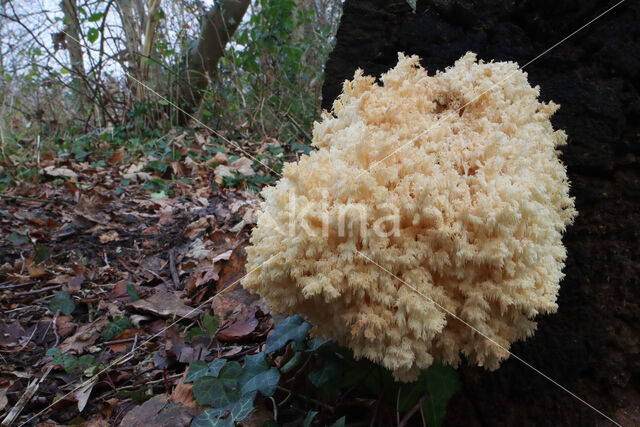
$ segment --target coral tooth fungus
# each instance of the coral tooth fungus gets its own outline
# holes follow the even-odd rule
[[[247,289],[263,296],[273,312],[301,313],[315,325],[315,333],[352,348],[356,357],[366,357],[390,369],[398,380],[411,381],[435,359],[457,366],[463,354],[469,362],[494,370],[510,354],[443,311],[442,306],[505,348],[535,333],[535,315],[557,311],[556,301],[566,254],[561,235],[576,215],[565,168],[558,157],[557,147],[566,143],[565,132],[553,129],[549,119],[559,106],[538,102],[539,89],[529,86],[527,75],[511,62],[478,62],[474,53],[467,53],[446,71],[430,76],[419,65],[419,57],[399,55],[398,65],[382,76],[382,86],[359,70],[334,103],[332,114],[324,112],[322,121],[315,124],[313,143],[319,149],[284,169],[283,177],[275,186],[265,189],[263,208],[248,249],[247,271],[252,271],[242,282]],[[427,299],[397,280],[393,274],[420,291]]]

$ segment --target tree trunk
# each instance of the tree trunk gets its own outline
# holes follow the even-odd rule
[[[200,35],[198,39],[185,55],[185,63],[181,70],[174,91],[178,105],[189,114],[194,113],[203,97],[203,92],[207,86],[218,61],[223,56],[225,46],[237,28],[250,4],[250,0],[221,0],[208,10],[203,18]],[[179,114],[179,122],[184,123],[189,117],[185,114]]]
[[[155,38],[158,10],[160,6],[161,0],[150,0],[148,13],[145,24],[144,43],[142,51],[139,59],[140,63],[139,69],[140,71],[138,79],[143,83],[147,80],[149,68],[149,61],[153,48],[153,43]],[[140,84],[137,87],[137,100],[142,102],[146,88]]]
[[[640,2],[626,2],[577,32],[576,36],[564,38],[605,11],[612,2],[559,0],[548,2],[529,0],[500,2],[491,0],[462,1],[418,0],[416,14],[404,1],[346,0],[336,45],[326,65],[326,77],[323,93],[323,107],[330,108],[345,79],[351,79],[357,67],[376,77],[397,63],[397,52],[419,55],[430,74],[451,65],[470,49],[486,61],[515,61],[527,71],[530,84],[540,86],[541,99],[562,105],[552,118],[553,127],[567,131],[569,143],[561,148],[579,215],[563,237],[568,253],[556,314],[538,317],[538,329],[533,337],[513,345],[513,352],[586,401],[624,425],[637,424],[638,392],[640,384],[640,321],[640,244],[640,119],[640,40],[637,36]],[[604,418],[512,357],[493,373],[463,365],[460,369],[464,390],[449,403],[445,425],[605,425]]]
[[[127,49],[128,55],[129,72],[133,74],[136,78],[139,76],[138,69],[141,38],[141,27],[137,26],[136,14],[133,7],[131,0],[117,0],[116,2],[122,24],[125,37],[125,44]]]
[[[80,106],[84,104],[86,100],[85,72],[84,67],[82,47],[79,43],[80,26],[77,16],[77,6],[75,0],[61,0],[61,8],[64,14],[65,29],[66,37],[66,44],[69,55],[72,75],[72,81],[71,85],[74,90],[74,97],[76,105]]]

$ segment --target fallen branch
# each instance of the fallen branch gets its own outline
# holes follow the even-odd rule
[[[9,412],[0,425],[3,427],[7,427],[11,425],[19,415],[38,389],[40,385],[49,374],[53,367],[51,364],[47,369],[43,376],[39,379],[35,380],[28,385],[26,391],[20,398],[16,404]]]

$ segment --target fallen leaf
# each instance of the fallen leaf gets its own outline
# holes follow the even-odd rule
[[[8,403],[8,399],[6,395],[7,390],[6,388],[4,389],[0,389],[0,411],[3,411],[5,407],[6,407]],[[190,386],[192,385],[190,384],[189,384]]]
[[[62,274],[57,276],[56,276],[51,279],[47,281],[47,284],[64,284],[68,282],[75,277],[67,274]]]
[[[120,426],[127,427],[143,427],[154,426],[175,427],[188,426],[193,418],[198,412],[196,408],[189,407],[182,405],[171,406],[165,408],[167,401],[166,395],[159,395],[150,399],[143,404],[129,411],[121,421]]]
[[[242,157],[231,163],[231,167],[235,168],[240,174],[247,176],[251,176],[255,175],[255,171],[253,170],[252,165],[253,162],[250,158]]]
[[[112,166],[116,165],[116,164],[124,162],[126,155],[127,154],[123,151],[115,151],[110,157],[107,161],[108,164]]]
[[[163,409],[167,401],[166,395],[158,395],[148,400],[141,405],[134,408],[127,413],[121,421],[120,426],[127,427],[143,427],[151,424],[156,415]]]
[[[173,293],[161,290],[144,299],[139,300],[128,304],[128,307],[139,310],[152,313],[153,314],[162,317],[171,317],[176,316],[182,318],[194,318],[198,316],[201,310],[189,307],[179,298]]]
[[[181,404],[187,407],[195,407],[196,403],[195,398],[193,394],[193,383],[184,384],[184,380],[187,374],[186,370],[185,372],[176,386],[169,398],[169,402],[176,404],[180,403]]]
[[[224,266],[221,272],[218,286],[218,290],[222,290],[229,286],[233,285],[237,286],[238,281],[245,275],[246,253],[243,246],[237,246],[232,252],[228,262]]]
[[[74,392],[74,396],[76,399],[79,412],[81,413],[85,407],[87,403],[97,379],[91,380]]]
[[[215,163],[220,164],[224,164],[224,165],[228,164],[228,157],[225,153],[219,152],[212,157],[212,158],[207,161],[207,164]]]
[[[231,177],[231,179],[234,175],[233,170],[231,167],[224,165],[219,165],[214,169],[214,173],[215,177],[223,178],[224,177]]]
[[[72,322],[73,318],[72,316],[62,316],[62,315],[57,318],[56,323],[58,335],[63,338],[71,334],[75,329],[77,325]]]
[[[243,304],[239,304],[225,322],[224,326],[221,326],[216,336],[218,340],[226,342],[233,342],[242,340],[248,338],[256,329],[260,321],[256,317],[257,308],[253,307],[250,309]]]
[[[192,242],[188,251],[185,255],[185,257],[190,258],[196,260],[201,260],[207,258],[211,253],[210,249],[206,248],[202,239],[198,238]]]
[[[39,278],[45,275],[46,271],[45,270],[45,266],[40,264],[36,264],[33,260],[27,260],[26,265],[27,270],[29,274],[29,277],[34,278]]]
[[[63,290],[72,291],[76,291],[80,290],[82,285],[84,281],[84,276],[75,276],[65,284],[62,288]]]
[[[208,222],[205,216],[195,221],[186,226],[186,234],[189,239],[193,239],[199,234],[205,230],[208,226]]]
[[[131,328],[125,330],[119,334],[114,337],[111,341],[115,341],[128,339],[133,338],[137,335],[139,336],[145,334],[144,330]],[[112,344],[108,346],[111,350],[115,353],[121,352],[131,347],[132,347],[133,340],[132,342],[127,342]]]
[[[195,282],[195,287],[198,287],[211,281],[215,281],[219,279],[219,273],[222,267],[218,264],[214,264],[211,268],[208,269],[202,277],[198,278]]]
[[[0,322],[0,346],[5,348],[9,348],[14,347],[19,345],[19,340],[25,336],[26,336],[26,332],[19,322],[8,323]]]
[[[228,250],[213,257],[211,260],[212,263],[216,263],[217,261],[224,260],[229,260],[231,256],[233,251],[232,250]]]
[[[108,322],[107,318],[103,316],[91,323],[80,326],[74,334],[66,339],[59,347],[60,351],[64,354],[70,352],[78,354],[84,353],[85,349],[95,343],[100,336],[102,330]]]
[[[104,244],[115,241],[119,240],[119,234],[114,230],[112,230],[107,232],[100,235],[99,238],[100,243]]]
[[[159,272],[167,265],[167,261],[160,258],[156,256],[150,256],[143,259],[142,263],[142,267],[148,270],[155,272]]]
[[[65,168],[57,168],[54,166],[50,166],[43,169],[44,174],[49,176],[58,177],[66,177],[70,178],[75,179],[77,178],[77,174],[73,171],[69,169]]]

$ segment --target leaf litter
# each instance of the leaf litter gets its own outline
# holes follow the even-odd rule
[[[248,157],[219,151],[212,156],[204,147],[209,138],[198,133],[188,148],[183,134],[178,137],[182,160],[171,162],[164,172],[149,167],[151,157],[130,160],[124,151],[116,151],[103,164],[75,163],[67,158],[43,157],[39,184],[22,183],[4,193],[0,203],[0,421],[5,421],[12,407],[22,406],[11,422],[47,425],[82,424],[97,425],[187,425],[206,408],[196,406],[192,383],[184,383],[188,364],[195,361],[243,360],[244,356],[258,353],[274,323],[261,301],[236,284],[244,273],[245,248],[261,200],[244,180],[262,174]],[[19,402],[24,393],[36,383],[37,389],[27,402]],[[242,408],[234,408],[234,416],[247,417]]]

